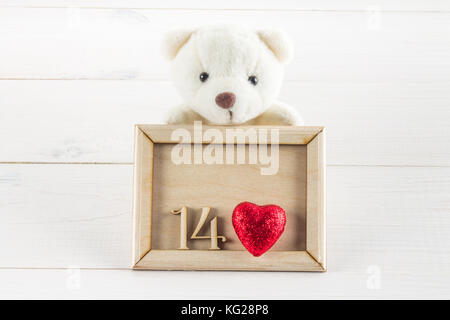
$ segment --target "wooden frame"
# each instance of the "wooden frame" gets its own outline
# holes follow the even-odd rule
[[[262,271],[326,271],[326,238],[325,203],[325,129],[321,127],[265,126],[255,126],[258,128],[279,129],[279,145],[306,145],[306,249],[301,251],[270,251],[260,257],[254,257],[245,251],[220,250],[216,251],[202,250],[160,250],[152,249],[152,225],[154,149],[156,144],[175,143],[171,139],[171,134],[175,129],[180,128],[193,132],[194,126],[152,125],[136,125],[135,130],[134,204],[134,224],[132,269],[162,270],[234,270],[249,271],[253,270]],[[224,133],[228,126],[203,126],[203,129],[214,128]],[[242,129],[246,130],[251,126],[243,126]],[[212,141],[202,141],[206,144]]]

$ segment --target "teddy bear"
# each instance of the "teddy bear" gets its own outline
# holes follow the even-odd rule
[[[227,125],[301,125],[303,120],[294,108],[286,104],[276,101],[284,75],[284,66],[292,59],[293,53],[292,43],[280,30],[266,30],[254,31],[242,26],[232,25],[217,25],[215,26],[206,26],[193,29],[180,29],[169,32],[165,37],[163,44],[164,54],[171,62],[171,75],[175,86],[185,103],[170,110],[165,121],[169,124],[191,124],[195,121],[199,120],[206,124]]]

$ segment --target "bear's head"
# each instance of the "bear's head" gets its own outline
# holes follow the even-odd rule
[[[284,65],[292,58],[292,45],[282,33],[274,30],[252,31],[243,27],[233,26],[208,26],[192,30],[175,30],[167,34],[164,43],[165,54],[171,60],[173,81],[177,89],[189,107],[211,123],[220,124],[239,124],[249,121],[262,113],[273,103],[279,92],[284,72]]]

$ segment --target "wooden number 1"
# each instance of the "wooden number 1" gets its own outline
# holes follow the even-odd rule
[[[227,240],[225,236],[217,236],[217,217],[213,218],[210,223],[210,236],[198,236],[198,234],[202,228],[206,221],[209,215],[210,211],[210,207],[203,207],[202,210],[202,214],[198,223],[191,237],[192,240],[199,239],[210,239],[210,250],[220,250],[220,247],[218,245],[218,238],[223,242]],[[187,207],[183,207],[179,210],[171,211],[172,214],[181,214],[180,229],[180,245],[179,249],[185,250],[189,249],[187,246]]]
[[[179,210],[172,210],[171,213],[176,215],[180,213],[180,245],[178,249],[183,250],[190,250],[187,246],[187,207],[183,207]]]

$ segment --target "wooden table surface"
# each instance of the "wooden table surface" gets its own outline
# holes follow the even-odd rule
[[[450,298],[450,4],[446,1],[368,1],[227,1],[221,4],[208,1],[79,0],[2,0],[0,4],[0,298],[226,298],[230,299],[299,298]],[[133,139],[133,123],[161,123],[166,109],[180,101],[168,77],[168,65],[161,56],[159,47],[161,35],[173,27],[216,22],[244,23],[254,27],[272,25],[285,29],[295,41],[296,55],[286,74],[280,99],[297,107],[309,125],[327,126],[327,164],[328,272],[323,274],[301,273],[196,272],[130,272]]]

